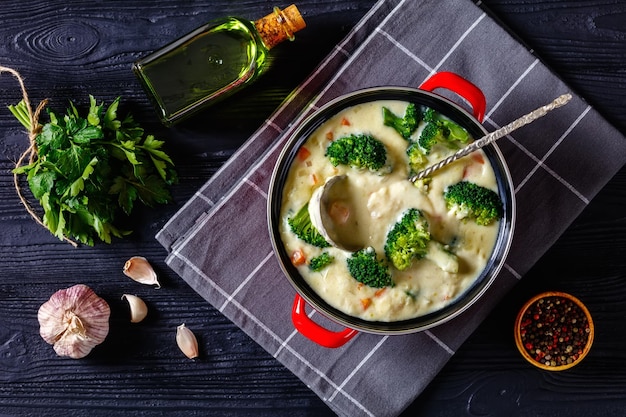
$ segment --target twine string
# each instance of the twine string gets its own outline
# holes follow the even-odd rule
[[[29,146],[20,156],[17,161],[15,167],[16,169],[22,166],[24,160],[28,158],[29,163],[33,163],[37,155],[36,137],[41,132],[42,126],[39,122],[39,116],[49,101],[46,99],[42,100],[38,105],[33,112],[23,78],[17,71],[11,68],[0,66],[0,74],[4,72],[11,74],[16,78],[20,86],[22,93],[22,98],[27,110],[30,126],[28,132]],[[47,229],[47,227],[28,201],[23,194],[19,181],[18,173],[13,171],[13,181],[18,196],[25,209],[38,224]],[[77,243],[65,236],[62,238],[76,248]]]

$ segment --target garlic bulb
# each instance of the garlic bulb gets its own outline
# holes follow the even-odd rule
[[[131,323],[139,323],[147,316],[148,310],[146,303],[140,298],[134,295],[128,294],[123,294],[121,299],[125,299],[128,301],[130,309]]]
[[[138,256],[135,256],[127,260],[123,268],[123,273],[132,279],[140,283],[148,285],[155,285],[160,288],[156,273],[146,258]]]
[[[86,285],[79,284],[69,288],[57,291],[38,309],[38,320],[40,324],[40,335],[47,343],[52,344],[55,351],[59,356],[68,356],[72,358],[82,358],[89,354],[93,348],[104,341],[109,331],[109,323],[110,309],[108,304]]]
[[[199,356],[198,345],[197,339],[192,331],[186,327],[184,323],[177,327],[176,340],[177,344],[180,349],[189,359],[193,359]]]

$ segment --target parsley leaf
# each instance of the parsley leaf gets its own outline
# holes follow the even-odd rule
[[[119,96],[107,107],[90,95],[88,112],[83,116],[73,102],[62,116],[48,110],[49,122],[44,125],[35,140],[37,151],[36,159],[29,164],[16,167],[13,172],[19,175],[26,175],[31,192],[39,202],[43,210],[42,222],[56,237],[72,239],[88,245],[94,245],[97,240],[110,244],[114,238],[121,238],[131,233],[115,225],[119,215],[130,215],[138,201],[149,207],[170,202],[171,198],[168,186],[175,183],[177,179],[172,160],[163,149],[165,142],[157,140],[151,135],[144,135],[144,130],[130,115],[118,120]],[[23,101],[9,108],[16,118],[27,128],[30,121],[25,116],[26,106]]]
[[[134,202],[137,197],[137,189],[128,182],[121,176],[115,177],[115,179],[113,184],[109,190],[110,194],[118,195],[118,203],[127,215],[132,212]]]
[[[29,179],[29,186],[35,198],[41,199],[44,194],[50,193],[53,187],[56,177],[56,173],[53,171],[45,171],[32,175]]]

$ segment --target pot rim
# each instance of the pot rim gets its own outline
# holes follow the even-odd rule
[[[489,133],[477,119],[464,108],[446,97],[419,88],[396,86],[380,86],[360,89],[338,96],[319,107],[298,123],[289,135],[279,155],[271,176],[268,196],[267,219],[272,245],[282,271],[297,293],[314,309],[332,321],[346,327],[368,333],[391,335],[407,334],[425,330],[442,324],[458,316],[480,299],[495,280],[504,264],[511,246],[516,216],[515,195],[511,175],[502,153],[497,145],[493,143],[482,148],[496,173],[499,193],[503,197],[505,205],[505,213],[500,222],[498,237],[488,264],[472,285],[447,306],[434,312],[406,320],[394,321],[369,321],[343,313],[330,305],[312,290],[289,261],[278,232],[284,178],[290,167],[297,150],[313,131],[333,115],[342,110],[361,103],[387,99],[409,101],[431,107],[459,123],[459,119],[464,119],[461,123],[476,139]],[[301,278],[294,278],[293,273]]]

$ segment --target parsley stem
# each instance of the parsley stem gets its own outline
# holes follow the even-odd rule
[[[20,123],[30,132],[32,127],[30,117],[25,103],[22,99],[17,105],[9,105],[8,108],[9,110]]]

